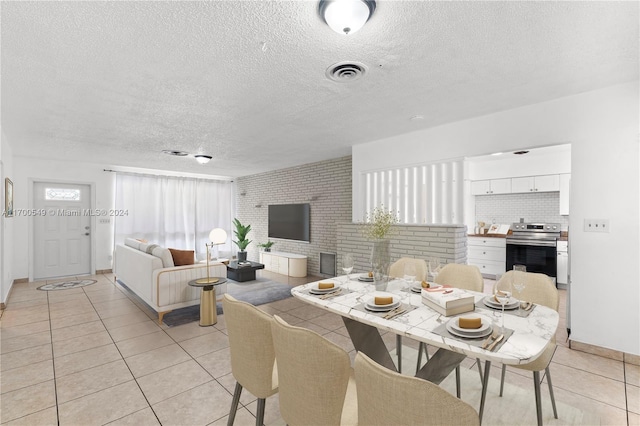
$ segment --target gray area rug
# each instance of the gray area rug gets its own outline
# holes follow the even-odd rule
[[[244,282],[238,282],[231,280],[227,280],[227,293],[238,299],[252,304],[257,306],[291,297],[291,285],[281,283],[260,278],[256,280]],[[176,326],[199,320],[199,316],[200,304],[178,309],[166,314],[163,318],[163,322],[169,326]],[[217,302],[217,314],[219,315],[223,313],[221,302]]]
[[[86,286],[91,285],[97,282],[96,280],[86,279],[81,280],[72,280],[61,282],[56,283],[46,284],[37,288],[38,290],[47,291],[64,290],[73,288],[77,288]]]

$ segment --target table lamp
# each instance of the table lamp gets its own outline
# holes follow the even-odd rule
[[[227,233],[223,229],[219,228],[215,228],[210,232],[209,237],[210,243],[205,243],[206,249],[206,259],[207,277],[195,281],[199,284],[214,284],[220,280],[217,278],[210,278],[209,273],[209,269],[210,253],[209,251],[215,244],[216,248],[216,258],[212,260],[218,259],[217,258],[218,245],[226,243]]]

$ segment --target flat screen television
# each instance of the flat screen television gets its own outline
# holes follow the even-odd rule
[[[310,242],[310,204],[283,204],[279,205],[268,205],[268,238],[274,238],[294,240]]]

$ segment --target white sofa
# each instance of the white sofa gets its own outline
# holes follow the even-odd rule
[[[115,277],[158,313],[158,320],[161,324],[163,315],[175,309],[199,304],[201,288],[189,286],[189,281],[207,276],[206,263],[196,263],[192,265],[174,266],[173,259],[169,250],[153,244],[147,244],[131,238],[127,238],[124,245],[117,244],[115,249],[114,270]],[[226,265],[218,262],[209,262],[209,277],[226,277]],[[216,296],[219,300],[226,291],[226,283],[215,286]]]

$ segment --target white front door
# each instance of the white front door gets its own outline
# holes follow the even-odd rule
[[[34,208],[39,214],[34,216],[34,279],[39,279],[87,274],[91,273],[91,201],[90,186],[81,184],[70,184],[34,182]]]

